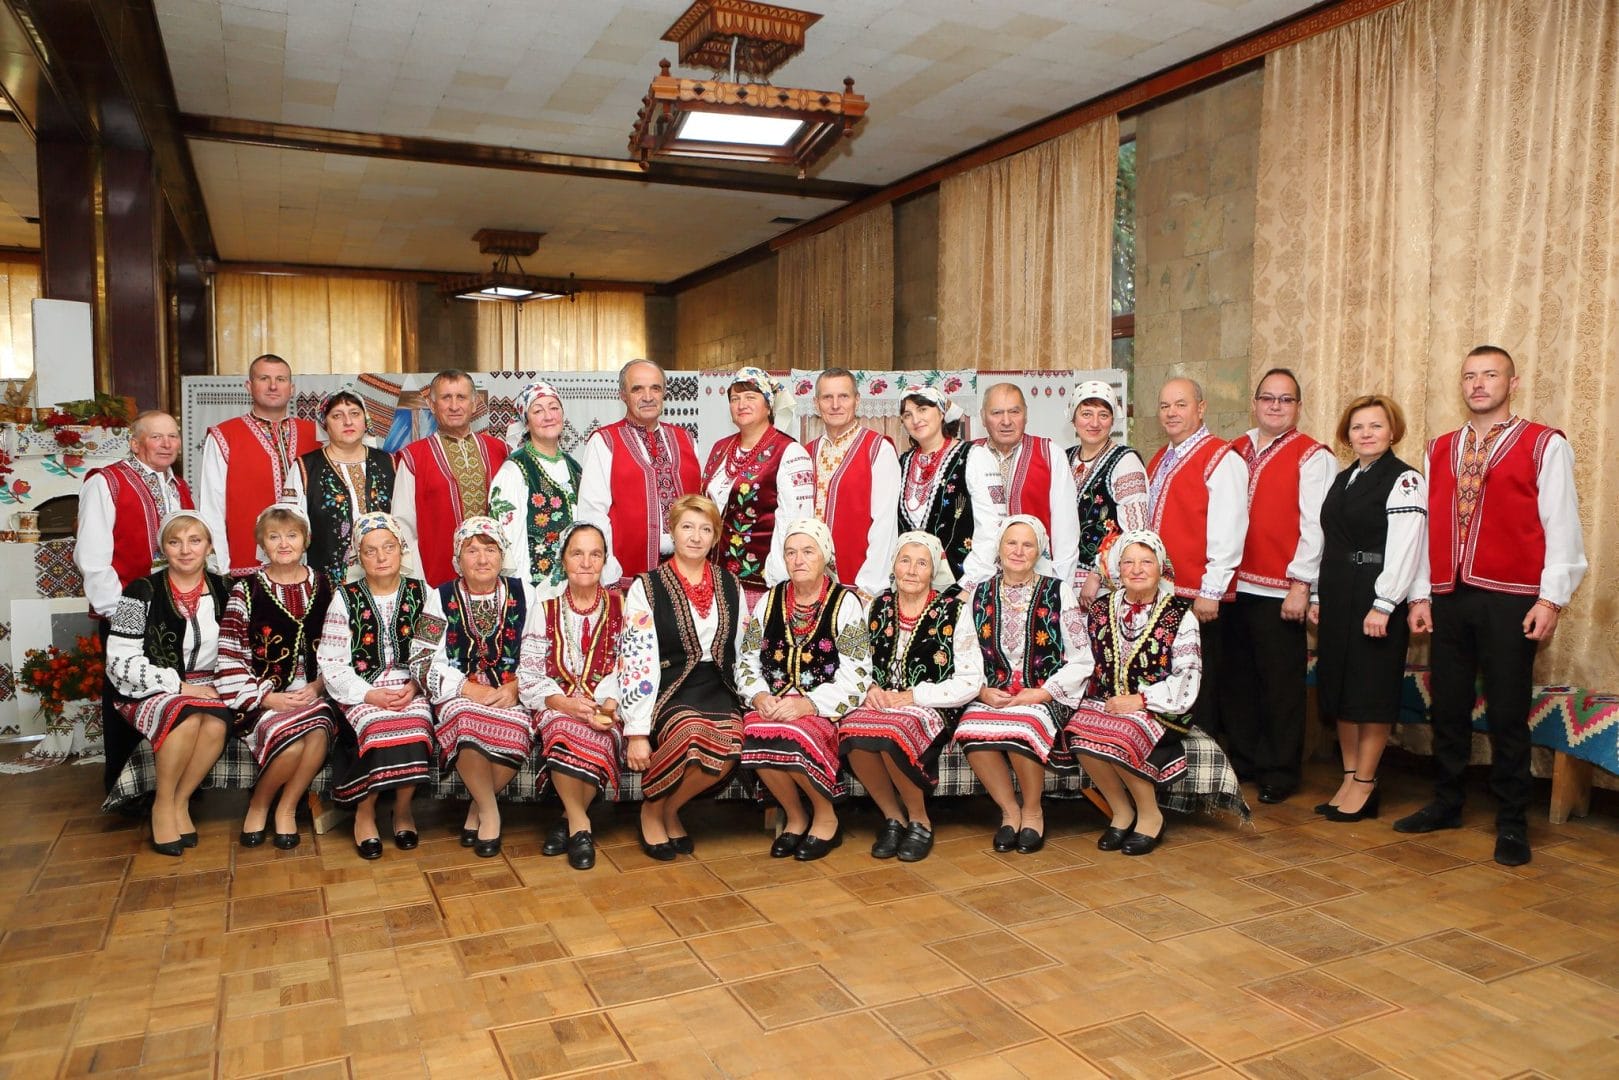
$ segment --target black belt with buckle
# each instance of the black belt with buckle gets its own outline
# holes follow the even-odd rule
[[[1375,552],[1356,551],[1348,554],[1347,559],[1351,565],[1381,565],[1384,560],[1383,554]]]

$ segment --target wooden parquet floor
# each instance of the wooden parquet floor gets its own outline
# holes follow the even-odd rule
[[[983,799],[939,807],[936,852],[922,864],[876,863],[867,852],[877,821],[869,809],[852,815],[849,843],[818,864],[769,860],[758,812],[736,804],[699,806],[690,816],[697,856],[655,865],[637,850],[633,812],[601,810],[599,866],[584,874],[538,852],[550,808],[509,811],[503,855],[482,861],[455,841],[460,809],[417,802],[423,845],[368,864],[355,857],[346,830],[305,840],[294,852],[236,847],[242,793],[207,793],[199,806],[200,847],[175,860],[148,852],[140,824],[98,813],[99,767],[67,767],[0,779],[0,1076],[298,1077],[710,1076],[1151,1077],[1238,1075],[1262,1078],[1619,1076],[1619,828],[1611,817],[1532,830],[1535,861],[1514,871],[1494,866],[1488,798],[1475,797],[1464,829],[1409,839],[1388,824],[1423,801],[1425,781],[1390,771],[1382,821],[1335,826],[1310,813],[1337,778],[1315,769],[1310,788],[1282,807],[1257,806],[1254,826],[1173,818],[1167,843],[1146,859],[1096,851],[1101,820],[1087,805],[1052,805],[1047,849],[1031,857],[989,850],[994,811]]]

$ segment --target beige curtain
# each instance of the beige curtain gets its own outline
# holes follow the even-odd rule
[[[778,254],[777,268],[775,365],[784,368],[821,368],[832,366],[885,370],[893,366],[894,260],[893,208],[886,204],[823,233],[783,248]]]
[[[1110,301],[1114,191],[1118,152],[1118,117],[1110,116],[1023,152],[942,182],[940,192],[938,368],[999,369],[1110,368]]]
[[[415,284],[364,279],[288,276],[219,272],[213,283],[216,373],[225,374],[244,373],[254,357],[269,352],[285,357],[298,373],[398,372],[416,367],[417,293]]]
[[[477,370],[573,371],[616,370],[627,360],[646,356],[646,302],[643,294],[630,292],[584,292],[569,300],[535,301],[519,305],[478,301]]]
[[[1418,463],[1425,440],[1464,421],[1457,374],[1468,348],[1488,341],[1514,354],[1521,382],[1514,403],[1519,412],[1563,429],[1572,441],[1590,570],[1542,662],[1540,677],[1608,691],[1619,689],[1619,658],[1609,638],[1619,612],[1619,491],[1599,478],[1619,449],[1619,223],[1619,8],[1607,0],[1412,0],[1270,55],[1266,65],[1257,202],[1252,366],[1255,374],[1274,364],[1296,367],[1305,386],[1310,428],[1325,433],[1346,401],[1362,392],[1390,392],[1407,411],[1410,431],[1398,451]]]
[[[34,373],[31,301],[40,297],[40,267],[36,262],[0,261],[0,379],[26,380]]]

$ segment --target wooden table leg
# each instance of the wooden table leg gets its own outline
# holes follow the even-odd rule
[[[1110,820],[1113,816],[1113,812],[1106,798],[1096,788],[1082,788],[1082,793],[1096,808],[1104,817]]]
[[[327,797],[312,791],[306,795],[306,803],[317,835],[325,833],[335,827],[338,820],[347,812]]]
[[[1549,813],[1549,819],[1552,824],[1563,824],[1572,816],[1583,817],[1588,815],[1593,771],[1593,764],[1556,750],[1554,754],[1554,762]]]

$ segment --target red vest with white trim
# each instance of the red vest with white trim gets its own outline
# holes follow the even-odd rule
[[[1151,526],[1162,538],[1174,572],[1174,590],[1177,596],[1194,599],[1199,596],[1207,564],[1207,542],[1209,511],[1208,480],[1221,459],[1230,451],[1230,445],[1209,434],[1189,453],[1178,456],[1151,512]],[[1160,448],[1148,465],[1149,482],[1156,480],[1167,448]],[[1235,578],[1234,574],[1222,599],[1231,601],[1235,596]]]
[[[246,416],[237,416],[214,426],[208,434],[222,449],[226,465],[226,491],[223,499],[226,537],[231,561],[230,571],[256,568],[259,564],[255,527],[258,515],[266,507],[280,500],[282,491],[287,482],[279,455],[270,443],[263,427]],[[294,445],[291,459],[294,465],[299,457],[319,448],[314,423],[293,417]]]
[[[823,519],[831,532],[837,555],[837,575],[840,583],[853,588],[867,557],[871,526],[874,519],[872,509],[874,465],[879,451],[888,438],[871,429],[863,427],[846,451],[827,484],[827,496]],[[819,470],[818,452],[823,436],[811,441],[806,448],[814,467]],[[817,474],[817,485],[823,479]]]
[[[1328,452],[1324,445],[1295,429],[1277,438],[1261,453],[1246,433],[1232,442],[1231,448],[1248,466],[1249,525],[1236,579],[1250,584],[1280,589],[1289,588],[1288,568],[1296,555],[1301,533],[1299,501],[1301,466],[1313,454]]]
[[[1464,543],[1457,514],[1457,470],[1461,431],[1448,432],[1433,440],[1429,449],[1429,561],[1433,594],[1449,594],[1459,582],[1482,589],[1531,596],[1538,595],[1546,551],[1546,536],[1539,516],[1538,479],[1546,444],[1562,431],[1524,420],[1501,435],[1491,453]]]
[[[398,452],[402,463],[408,463],[414,478],[415,522],[421,568],[428,585],[435,588],[456,577],[455,554],[452,550],[454,534],[464,519],[462,500],[439,438],[433,435],[409,443]],[[483,461],[485,472],[484,490],[480,494],[486,512],[489,487],[497,470],[507,457],[506,444],[480,431],[474,437]]]
[[[1052,476],[1051,466],[1052,452],[1050,439],[1024,434],[1021,447],[1005,497],[1008,515],[1027,515],[1037,517],[1050,537],[1052,525],[1050,499]],[[985,446],[999,462],[999,452],[985,439],[978,439],[976,445]]]
[[[661,560],[661,536],[665,529],[654,472],[647,458],[644,441],[639,434],[630,434],[628,420],[621,420],[598,429],[611,451],[611,487],[614,497],[609,509],[613,554],[620,564],[623,584],[657,567]],[[659,436],[667,435],[661,445],[674,451],[678,495],[701,493],[701,477],[694,445],[689,434],[679,425],[664,423],[658,429]]]
[[[101,475],[107,485],[114,509],[112,567],[122,587],[127,587],[133,580],[150,575],[158,552],[158,531],[163,512],[161,504],[157,503],[138,468],[127,461],[119,461],[90,472],[85,476]],[[184,480],[176,477],[180,508],[195,509],[190,489]]]

